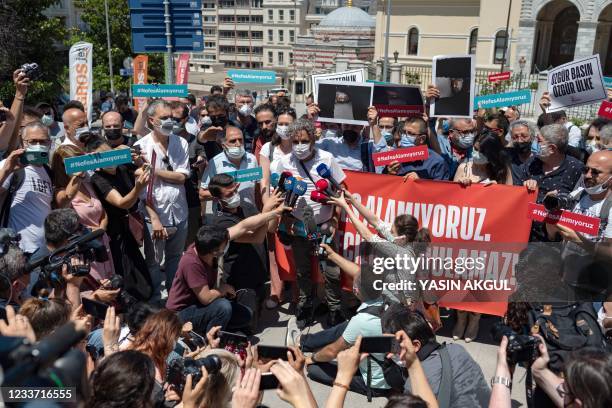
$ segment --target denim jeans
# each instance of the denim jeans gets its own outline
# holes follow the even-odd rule
[[[191,321],[193,325],[194,331],[204,336],[213,326],[221,326],[221,330],[238,329],[245,328],[249,323],[252,317],[252,312],[246,307],[236,302],[223,298],[219,298],[206,305],[192,305],[178,312],[179,317],[184,321]]]
[[[165,284],[166,290],[170,291],[171,286],[183,251],[188,230],[187,219],[176,225],[176,232],[169,236],[167,240],[158,242],[159,248],[163,253],[164,270],[166,277]],[[146,224],[144,244],[146,262],[150,272],[154,288],[153,293],[153,298],[160,298],[161,285],[162,279],[160,264],[156,262],[155,257],[154,243],[151,238],[152,230],[152,224],[148,222]]]
[[[307,369],[307,374],[310,379],[316,382],[331,386],[335,380],[338,368],[336,363],[316,363],[308,366]],[[354,375],[349,385],[349,390],[363,395],[367,395],[367,386],[359,369]],[[389,389],[383,389],[371,388],[373,398],[374,397],[387,397],[391,395],[393,391]]]
[[[311,334],[305,334],[301,336],[300,341],[301,350],[304,352],[314,352],[336,341],[341,336],[348,325],[348,321],[345,322],[319,332]]]

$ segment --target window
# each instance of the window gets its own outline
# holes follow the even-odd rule
[[[284,63],[284,53],[282,52],[278,52],[278,61],[279,65],[283,65]]]
[[[493,64],[500,64],[505,63],[505,54],[507,46],[507,35],[505,30],[501,30],[495,35],[494,52],[494,59]]]
[[[274,39],[273,30],[268,30],[268,42],[273,42]]]
[[[295,10],[289,10],[289,18],[291,22],[295,21]]]
[[[272,21],[274,20],[273,9],[269,9],[268,12],[268,20]]]
[[[215,42],[210,42],[208,41],[204,43],[205,48],[215,48],[216,44]]]
[[[289,41],[290,43],[294,43],[295,41],[295,31],[293,30],[289,30]]]
[[[468,53],[471,54],[476,54],[477,45],[478,37],[478,28],[476,28],[471,31],[469,41],[469,46]]]
[[[279,30],[279,42],[283,43],[284,41],[284,30]]]
[[[270,51],[268,53],[268,62],[269,64],[273,64],[273,53],[274,52]]]
[[[278,10],[279,17],[279,21],[283,21],[284,19],[284,10]]]
[[[418,41],[419,33],[417,28],[414,27],[409,30],[408,37],[408,55],[417,55],[418,53]]]
[[[294,64],[294,61],[293,52],[289,52],[289,64],[292,65]]]

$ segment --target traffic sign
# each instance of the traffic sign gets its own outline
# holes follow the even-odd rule
[[[128,77],[133,75],[133,68],[124,69],[126,68],[121,68],[120,71],[120,76],[124,77]]]

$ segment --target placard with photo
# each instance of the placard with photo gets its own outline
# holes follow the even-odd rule
[[[337,81],[322,81],[317,84],[319,115],[319,121],[324,122],[342,123],[362,125],[368,125],[367,116],[368,109],[372,104],[374,84],[370,83],[360,83]]]

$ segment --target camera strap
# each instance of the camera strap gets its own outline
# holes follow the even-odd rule
[[[441,380],[437,396],[438,402],[440,408],[449,408],[450,406],[452,383],[452,369],[450,356],[447,348],[445,343],[438,348],[440,354],[441,362]]]

